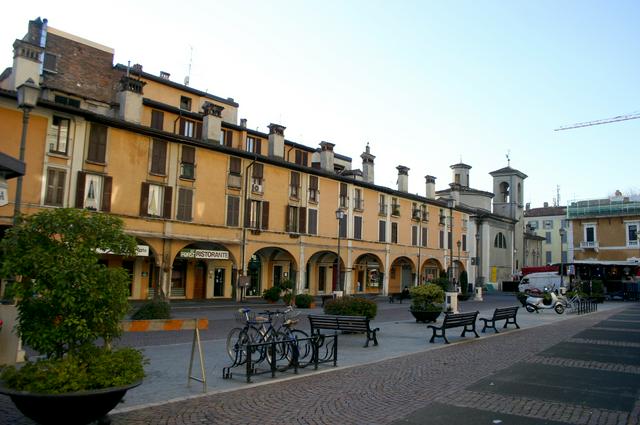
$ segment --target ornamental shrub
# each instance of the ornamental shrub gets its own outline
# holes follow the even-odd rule
[[[444,303],[445,294],[444,290],[438,285],[434,283],[429,283],[429,284],[417,286],[410,289],[411,299],[411,309],[415,311],[441,311],[442,307],[438,304]]]
[[[268,301],[275,302],[277,302],[280,298],[281,288],[277,286],[273,286],[273,287],[268,288],[263,291],[262,298]]]
[[[324,313],[332,315],[362,316],[366,316],[367,318],[372,319],[377,315],[377,305],[374,301],[359,297],[352,297],[346,296],[328,301],[324,307]]]
[[[166,319],[170,319],[171,315],[171,311],[170,304],[166,301],[159,299],[156,300],[154,299],[143,304],[135,311],[131,317],[132,320],[143,320]]]
[[[295,296],[295,303],[296,307],[301,308],[310,308],[311,304],[312,303],[314,299],[311,295],[307,294],[299,294]]]

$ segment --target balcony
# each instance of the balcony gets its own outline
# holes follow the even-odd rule
[[[363,211],[364,209],[364,201],[363,199],[355,198],[354,201],[354,209],[356,210]]]
[[[396,216],[400,216],[400,205],[398,204],[392,204],[391,208],[391,215]]]
[[[385,204],[379,204],[379,215],[382,216],[386,216],[387,214],[387,205]]]
[[[581,241],[580,244],[580,248],[585,249],[589,249],[598,250],[599,246],[599,245],[598,241]]]

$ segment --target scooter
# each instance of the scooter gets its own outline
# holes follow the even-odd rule
[[[548,304],[543,303],[544,297],[530,296],[526,298],[525,305],[526,310],[530,313],[537,312],[544,309],[554,309],[557,314],[563,314],[565,310],[565,303],[557,297],[555,291],[549,291],[546,287],[544,292],[550,294],[551,298],[551,302]]]

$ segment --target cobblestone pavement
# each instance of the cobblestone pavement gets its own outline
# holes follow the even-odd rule
[[[640,425],[640,401],[638,392],[634,393],[635,405],[629,412],[590,407],[583,404],[568,404],[537,398],[486,392],[469,389],[472,384],[519,363],[584,368],[640,375],[640,364],[613,364],[606,361],[576,360],[539,355],[544,351],[562,342],[603,346],[612,350],[639,347],[637,343],[609,343],[576,337],[579,333],[620,312],[616,309],[577,317],[548,325],[476,339],[472,338],[449,345],[440,344],[439,348],[364,365],[337,369],[324,369],[324,373],[275,381],[271,383],[156,405],[111,416],[113,425],[130,424],[350,424],[430,423],[428,409],[444,408],[465,412],[467,418],[451,416],[444,423],[474,423],[466,408],[480,409],[484,412],[527,418],[527,423],[608,424]],[[22,425],[33,424],[20,415],[6,398],[0,398],[0,423]],[[413,412],[424,412],[418,421],[405,418]],[[603,329],[615,327],[615,321],[609,321]],[[636,312],[637,304],[628,304]]]

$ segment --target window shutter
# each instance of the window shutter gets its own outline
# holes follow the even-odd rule
[[[255,153],[260,154],[261,154],[261,139],[255,139]]]
[[[308,162],[308,154],[309,153],[305,152],[303,154],[303,161],[302,165],[307,166]]]
[[[340,196],[342,197],[346,197],[347,195],[347,184],[345,183],[340,183]]]
[[[362,239],[362,217],[358,216],[354,216],[354,238],[357,239]]]
[[[424,228],[422,228],[421,239],[422,239],[421,244],[424,247],[428,246],[427,245],[427,240],[428,232],[427,228],[422,227]]]
[[[413,246],[417,246],[418,244],[417,240],[418,238],[418,227],[416,226],[412,226],[412,244]]]
[[[300,165],[302,161],[302,152],[298,150],[296,150],[295,153],[295,163]]]
[[[316,176],[310,176],[310,180],[309,185],[310,183],[310,189],[315,190],[319,189],[318,188],[318,177]]]
[[[238,226],[239,202],[240,198],[233,196],[227,196],[227,226]]]
[[[181,188],[179,189],[178,204],[178,220],[191,221],[192,219],[192,198],[193,192],[189,189]]]
[[[165,187],[164,188],[164,197],[163,202],[164,200],[163,211],[163,217],[168,219],[172,218],[171,217],[172,210],[171,212],[172,204],[172,187],[168,186],[167,186]]]
[[[75,207],[81,209],[84,207],[84,194],[86,177],[86,173],[82,171],[79,171],[77,176],[76,197],[75,203]]]
[[[196,122],[195,125],[195,138],[198,139],[202,139],[202,123],[200,122]]]
[[[110,212],[111,204],[112,182],[113,177],[109,176],[103,176],[103,190],[101,208],[102,206],[102,211],[106,212]]]
[[[157,139],[153,139],[152,150],[152,157],[151,172],[164,175],[166,171],[166,162],[167,142],[162,140]]]
[[[302,207],[300,208],[299,209],[299,233],[306,233],[306,207]]]
[[[228,130],[224,132],[225,141],[225,145],[228,147],[232,147],[233,141],[233,132]]]
[[[245,201],[244,220],[244,227],[250,227],[251,210],[252,206],[252,202],[250,201]]]
[[[269,217],[269,202],[263,200],[262,205],[262,217],[261,228],[264,229],[268,229]]]
[[[261,179],[263,178],[263,164],[257,163],[256,162],[253,166],[253,171],[252,175],[254,178]]]
[[[236,157],[230,157],[230,162],[229,171],[231,174],[235,174],[240,175],[241,173],[241,159]]]
[[[194,164],[195,162],[195,148],[190,146],[183,145],[182,150],[182,162],[185,163],[190,164]]]
[[[285,207],[285,231],[289,232],[291,228],[290,224],[291,224],[290,220],[291,206],[287,205]]]
[[[152,110],[151,123],[151,127],[155,129],[162,130],[163,130],[163,125],[164,113],[161,111],[156,110]]]
[[[140,210],[140,216],[148,216],[148,212],[149,192],[149,183],[143,182],[141,187]]]
[[[181,135],[185,135],[186,120],[184,118],[180,118],[179,127],[179,134]]]
[[[57,170],[55,174],[57,178],[56,187],[56,206],[63,206],[64,202],[64,192],[66,172],[67,171]]]
[[[379,241],[381,242],[385,242],[386,224],[386,222],[384,221],[379,221]]]
[[[89,140],[89,144],[87,156],[88,160],[101,163],[105,163],[106,151],[106,145],[107,127],[101,124],[91,123]]]
[[[309,216],[308,220],[309,224],[309,234],[317,235],[317,210],[313,209],[309,209]]]

